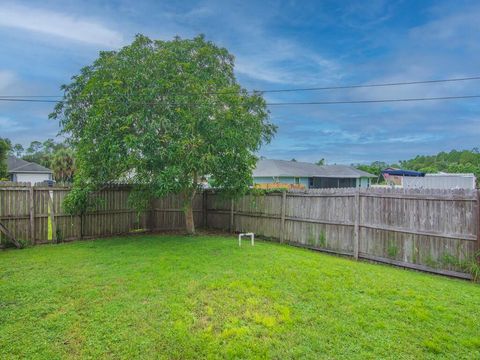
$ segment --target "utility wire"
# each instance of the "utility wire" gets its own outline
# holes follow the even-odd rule
[[[389,86],[400,86],[424,84],[443,83],[465,81],[480,80],[480,76],[473,76],[469,77],[444,79],[425,80],[402,82],[397,82],[370,84],[344,85],[319,87],[277,89],[255,90],[246,91],[249,93],[270,93],[293,92],[319,91],[326,90],[350,89],[361,88],[387,87]],[[1,98],[49,98],[62,97],[61,95],[0,95]],[[203,95],[224,94],[235,93],[238,91],[214,91],[210,92],[204,92]],[[194,94],[192,93],[183,93],[183,95],[188,94]],[[182,95],[182,93],[178,93],[178,95]],[[201,95],[201,93],[193,95]]]
[[[55,98],[62,97],[61,95],[0,95],[1,98]]]
[[[306,105],[322,105],[345,104],[377,103],[400,102],[434,101],[437,100],[448,100],[467,99],[480,98],[480,95],[464,95],[460,96],[452,96],[432,97],[414,98],[392,99],[383,99],[361,100],[350,100],[328,101],[297,102],[282,102],[266,103],[266,105],[271,106],[283,106]],[[58,103],[62,101],[58,100],[39,99],[9,98],[4,98],[0,97],[0,101],[15,102],[25,102],[48,103]],[[165,103],[171,105],[178,105],[174,103],[172,103]],[[144,104],[153,104],[151,101]]]
[[[57,103],[62,102],[59,100],[51,100],[35,99],[17,98],[12,98],[0,97],[0,101],[15,102],[30,102],[49,103]]]
[[[365,88],[379,87],[398,86],[410,85],[423,84],[440,83],[449,82],[466,81],[473,80],[480,80],[480,76],[474,76],[476,77],[454,78],[449,79],[427,80],[421,81],[399,82],[372,84],[347,85],[341,86],[317,87],[304,88],[282,89],[263,90],[259,90],[258,92],[265,93],[293,92],[302,91],[310,91],[331,90],[342,89]]]
[[[384,99],[362,100],[352,100],[330,101],[306,102],[287,102],[267,103],[267,105],[272,106],[297,105],[320,105],[343,104],[350,104],[373,103],[403,102],[427,101],[444,100],[469,99],[476,98],[480,98],[480,95],[466,95],[462,96],[446,96],[440,97],[418,98],[390,99]]]

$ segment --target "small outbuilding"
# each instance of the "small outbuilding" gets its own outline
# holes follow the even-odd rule
[[[375,178],[376,176],[348,165],[325,165],[321,166],[310,163],[295,161],[264,159],[259,159],[253,172],[254,186],[264,188],[275,187],[305,188],[309,189],[326,188],[370,187],[371,178]]]
[[[53,180],[53,171],[45,167],[38,164],[26,161],[22,159],[17,158],[13,156],[9,156],[7,160],[7,169],[10,181],[17,182],[29,182],[33,184]]]

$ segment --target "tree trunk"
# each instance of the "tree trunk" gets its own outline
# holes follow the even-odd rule
[[[192,187],[184,193],[184,211],[186,223],[186,230],[188,234],[193,235],[195,234],[194,216],[193,211],[193,205],[195,197],[197,186],[197,176],[195,172],[193,175]]]
[[[191,235],[195,234],[195,229],[193,213],[193,201],[191,200],[189,201],[187,200],[184,207],[184,211],[186,222],[186,229],[187,233]]]

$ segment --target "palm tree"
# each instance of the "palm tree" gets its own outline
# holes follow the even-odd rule
[[[57,182],[72,182],[74,174],[76,169],[75,164],[74,154],[72,150],[67,148],[61,148],[55,152],[51,161],[51,167],[54,173],[54,177]]]

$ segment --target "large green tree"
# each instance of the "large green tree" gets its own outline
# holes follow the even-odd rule
[[[246,190],[251,181],[251,174],[256,162],[255,154],[264,142],[270,142],[276,127],[270,123],[265,101],[259,93],[251,94],[239,85],[234,74],[234,57],[225,49],[205,40],[203,36],[187,39],[176,38],[171,41],[154,41],[139,34],[132,44],[117,51],[102,52],[92,65],[83,68],[79,74],[73,77],[71,83],[63,86],[64,98],[50,116],[59,120],[63,133],[68,135],[76,154],[77,171],[75,175],[74,189],[65,203],[70,210],[84,208],[89,193],[110,182],[126,179],[135,184],[133,196],[145,204],[148,199],[174,193],[183,195],[187,232],[194,233],[192,202],[201,180],[207,177],[216,187],[233,194]]]

